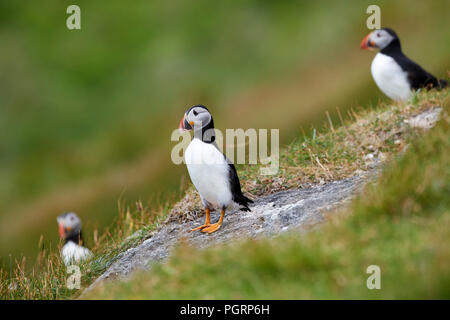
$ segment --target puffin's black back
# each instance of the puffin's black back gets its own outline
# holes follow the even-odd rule
[[[400,51],[393,54],[391,56],[401,67],[407,73],[411,88],[417,90],[421,88],[431,87],[436,88],[444,88],[447,86],[447,82],[444,80],[439,80],[431,74],[423,69],[420,65],[411,60]]]
[[[243,206],[244,207],[239,210],[246,211],[251,211],[249,207],[248,206],[249,203],[253,203],[254,202],[250,199],[244,196],[241,190],[240,182],[237,173],[236,169],[233,163],[229,163],[229,178],[231,190],[233,198],[233,201]]]
[[[386,47],[379,52],[393,58],[408,75],[408,79],[412,89],[416,90],[424,87],[443,88],[447,87],[447,81],[438,79],[428,72],[426,71],[419,65],[410,59],[403,53],[401,48],[400,41],[395,31],[390,28],[381,28],[394,37],[394,40]]]

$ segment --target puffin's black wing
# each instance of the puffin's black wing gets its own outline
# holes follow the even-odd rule
[[[251,211],[249,207],[248,206],[249,203],[253,203],[254,202],[250,199],[244,196],[241,190],[240,182],[237,173],[236,169],[233,163],[228,163],[229,167],[229,178],[230,184],[233,200],[235,202],[244,207],[240,209],[243,211]]]
[[[393,56],[395,60],[408,75],[408,79],[410,83],[412,89],[429,88],[429,87],[438,88],[444,88],[447,86],[447,82],[444,80],[439,80],[431,74],[423,69],[420,65],[411,60],[403,54],[400,54]]]

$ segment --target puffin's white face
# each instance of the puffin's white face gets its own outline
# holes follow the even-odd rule
[[[187,111],[184,116],[180,122],[179,129],[184,130],[199,130],[209,124],[212,119],[212,116],[206,108],[202,106],[194,106]]]
[[[363,49],[373,50],[377,48],[381,50],[388,46],[396,37],[391,34],[387,31],[383,29],[379,29],[372,32],[365,37],[362,41],[360,46],[362,50]]]
[[[78,234],[81,230],[81,221],[80,219],[75,213],[71,212],[66,212],[68,213],[64,213],[57,217],[57,221],[59,228],[59,233],[60,237],[64,239],[71,235],[73,235]]]

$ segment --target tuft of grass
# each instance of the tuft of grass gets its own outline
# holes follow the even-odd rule
[[[406,137],[407,148],[402,156],[392,158],[376,182],[368,186],[347,211],[330,216],[330,223],[308,234],[289,233],[274,239],[250,240],[200,250],[181,244],[167,263],[157,265],[150,271],[137,273],[128,281],[105,283],[88,294],[85,298],[106,299],[254,299],[345,298],[390,299],[434,298],[450,299],[450,197],[450,138],[450,120],[447,107],[438,125],[427,133],[422,130],[412,132]],[[409,108],[412,113],[420,111],[421,101],[417,108],[410,106],[400,106],[392,108],[392,116],[388,123],[380,124],[376,117],[360,118],[372,130],[392,123],[392,127],[384,130],[386,139],[395,127],[397,116],[405,115],[404,110]],[[366,271],[369,265],[378,265],[381,271],[381,290],[369,290],[365,284],[369,275]],[[293,161],[311,161],[300,153],[292,157]],[[396,147],[385,143],[380,145],[386,153]],[[326,134],[322,138],[327,151],[334,147],[326,144]],[[307,145],[311,148],[319,143],[309,141]],[[329,150],[327,158],[332,159],[333,152]]]
[[[0,299],[62,299],[75,298],[100,275],[105,271],[119,253],[138,245],[151,236],[154,231],[162,221],[163,217],[167,215],[168,204],[162,205],[153,209],[148,206],[144,206],[140,200],[136,202],[135,208],[123,207],[123,201],[118,200],[118,216],[112,225],[104,230],[99,237],[98,230],[94,230],[92,238],[89,242],[93,242],[91,248],[94,253],[94,257],[88,261],[83,262],[79,264],[81,275],[81,289],[68,289],[67,280],[71,276],[63,262],[59,253],[63,243],[59,244],[57,248],[43,248],[43,237],[41,237],[39,244],[40,251],[35,261],[30,262],[24,257],[10,261],[9,268],[0,268]]]

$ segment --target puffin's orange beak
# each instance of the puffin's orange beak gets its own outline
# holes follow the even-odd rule
[[[366,50],[370,50],[376,47],[375,43],[373,41],[369,41],[370,33],[361,41],[360,48]]]
[[[64,227],[62,223],[60,223],[59,226],[59,233],[60,237],[64,239],[65,237],[65,231]]]

